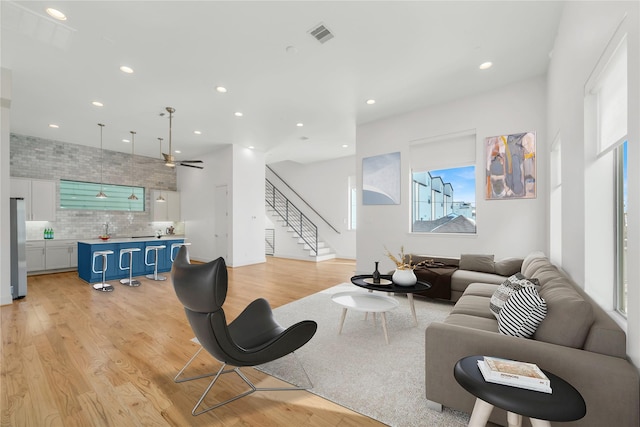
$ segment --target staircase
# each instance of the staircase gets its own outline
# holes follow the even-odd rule
[[[331,248],[322,241],[318,240],[318,230],[316,225],[305,215],[266,178],[265,197],[266,209],[275,219],[274,223],[281,224],[282,227],[286,227],[292,238],[297,239],[297,242],[301,249],[308,253],[308,258],[317,262],[335,258],[335,254]]]

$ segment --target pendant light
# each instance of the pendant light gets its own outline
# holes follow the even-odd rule
[[[160,193],[156,199],[155,201],[158,202],[165,202],[165,198],[163,196],[161,191]],[[163,138],[158,138],[158,139],[160,143],[160,152],[162,158],[162,144]]]
[[[176,110],[172,107],[166,107],[166,111],[169,112],[169,147],[168,156],[164,156],[166,157],[165,165],[169,167],[175,167],[175,162],[172,151],[172,116],[175,111]]]
[[[103,191],[103,128],[105,125],[101,123],[98,123],[98,126],[100,126],[100,146],[101,152],[100,173],[100,191],[96,196],[96,198],[103,199],[107,198],[107,196]]]
[[[131,135],[132,153],[131,155],[130,168],[129,174],[131,175],[133,171],[134,161],[134,135],[137,133],[134,131],[130,131]],[[133,201],[138,200],[138,197],[135,195],[133,185],[133,177],[132,180],[132,192],[128,199]]]

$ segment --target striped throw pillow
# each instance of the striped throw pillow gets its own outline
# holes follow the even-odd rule
[[[503,334],[519,337],[528,338],[532,337],[538,327],[545,317],[547,312],[547,308],[545,300],[541,298],[534,286],[527,286],[517,291],[510,296],[502,308],[500,312],[498,321],[499,325],[499,332]]]
[[[490,300],[489,309],[498,320],[500,311],[510,296],[524,287],[537,285],[537,279],[528,279],[520,273],[516,273],[505,280],[495,291]]]

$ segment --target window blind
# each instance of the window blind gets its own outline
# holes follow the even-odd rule
[[[411,169],[415,172],[443,169],[470,165],[474,165],[476,161],[476,137],[475,132],[464,132],[455,134],[419,140],[412,142],[410,146],[410,159]]]

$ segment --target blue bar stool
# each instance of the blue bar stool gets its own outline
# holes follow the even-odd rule
[[[182,246],[189,246],[192,244],[190,243],[182,242],[184,243],[173,243],[171,246],[170,258],[172,263],[175,261],[175,253],[177,252],[174,250]]]
[[[125,278],[120,280],[120,284],[127,285],[133,287],[140,286],[140,281],[132,279],[132,270],[133,266],[132,261],[134,252],[139,252],[142,250],[139,248],[124,248],[120,250],[119,264],[120,270],[129,270],[129,279]],[[125,254],[129,254],[129,263],[128,267],[122,265],[122,261],[123,263],[123,258]]]
[[[158,281],[162,281],[166,280],[166,276],[158,275],[158,251],[166,248],[166,245],[159,245],[155,246],[147,246],[145,249],[145,265],[150,266],[154,266],[154,273],[144,276],[149,279]],[[148,255],[150,251],[155,251],[155,256],[153,264],[148,262]]]
[[[94,274],[102,273],[102,282],[94,284],[93,287],[96,290],[104,292],[110,292],[114,290],[113,286],[105,282],[105,276],[107,268],[107,262],[108,256],[115,253],[111,250],[105,250],[101,251],[96,251],[93,253],[92,264],[92,270]],[[101,271],[96,271],[96,260],[98,257],[102,257],[102,267]]]

